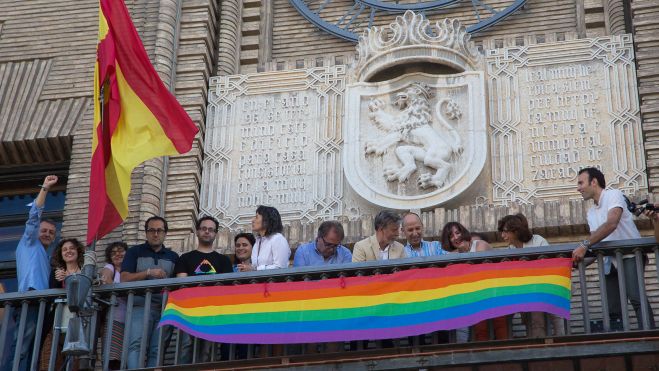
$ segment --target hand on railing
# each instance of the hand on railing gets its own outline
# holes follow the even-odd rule
[[[147,278],[151,278],[158,279],[167,278],[167,274],[163,269],[157,268],[149,268],[147,271]]]
[[[573,262],[576,264],[582,261],[583,260],[585,255],[589,248],[584,242],[582,242],[573,250],[572,255]]]
[[[237,267],[240,272],[256,271],[256,267],[248,263],[240,263],[242,264],[237,264]]]

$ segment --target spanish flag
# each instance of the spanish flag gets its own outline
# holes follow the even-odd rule
[[[90,184],[87,244],[102,237],[121,224],[128,214],[128,197],[131,186],[131,172],[139,164],[151,158],[186,153],[191,149],[192,142],[198,130],[188,115],[162,82],[151,64],[123,0],[100,0],[99,17],[99,37],[94,79],[94,93],[95,101]]]

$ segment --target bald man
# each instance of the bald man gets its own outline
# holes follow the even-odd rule
[[[442,249],[440,241],[427,241],[423,240],[423,225],[421,219],[417,214],[411,212],[404,215],[402,225],[402,229],[407,241],[407,243],[404,247],[406,257],[418,257],[433,256],[447,254],[448,252]]]

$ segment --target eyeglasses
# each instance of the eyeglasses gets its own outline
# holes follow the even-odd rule
[[[166,233],[166,230],[162,229],[158,229],[148,228],[150,229],[146,229],[146,232],[150,234],[161,234]]]
[[[335,248],[339,246],[339,244],[328,243],[323,237],[320,237],[320,239],[325,247],[328,248]]]
[[[197,230],[199,230],[203,232],[212,232],[216,233],[218,231],[214,228],[210,227],[201,227]]]

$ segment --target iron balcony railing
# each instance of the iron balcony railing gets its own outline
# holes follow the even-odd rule
[[[137,323],[133,320],[138,310],[143,312],[144,319],[151,315],[149,309],[155,295],[163,293],[161,308],[165,305],[168,292],[184,287],[317,280],[332,278],[385,274],[413,268],[440,267],[460,263],[476,264],[512,260],[528,260],[558,257],[570,257],[576,243],[519,249],[497,249],[486,252],[454,254],[439,256],[335,265],[320,267],[310,267],[142,281],[98,286],[92,289],[95,303],[85,320],[86,339],[94,339],[90,344],[92,351],[88,354],[77,357],[85,366],[106,369],[110,367],[110,341],[113,337],[111,326],[100,326],[104,316],[112,319],[121,299],[126,304],[124,337],[120,368],[125,369],[127,365],[129,329],[141,325],[142,337],[139,354],[139,363],[143,365],[147,355],[147,340],[149,336],[147,322]],[[632,337],[638,331],[651,329],[655,313],[659,313],[659,263],[656,258],[659,249],[653,237],[631,240],[614,241],[599,244],[589,256],[596,261],[588,267],[582,262],[573,270],[571,319],[564,322],[564,331],[572,338],[597,332],[605,335],[627,333]],[[19,369],[18,357],[23,333],[28,324],[36,323],[37,329],[31,354],[38,354],[44,334],[52,330],[52,342],[48,358],[42,360],[51,371],[56,368],[63,335],[59,323],[65,310],[66,296],[63,289],[0,294],[0,308],[5,308],[0,329],[0,359],[5,368]],[[323,349],[325,345],[248,346],[228,345],[221,352],[219,344],[213,344],[209,359],[203,360],[219,366],[224,362],[248,365],[256,359],[266,357],[283,357],[310,352],[356,352],[377,349],[435,344],[439,341],[436,333],[417,337],[387,341],[355,342],[342,344],[335,350]],[[641,303],[649,302],[650,306],[640,305],[640,317],[626,305],[622,305],[621,323],[612,323],[609,319],[607,294],[603,261],[608,256],[617,262],[620,303],[627,303],[626,280],[624,257],[632,256],[638,279],[638,287]],[[159,332],[156,366],[165,367],[180,365],[181,345],[180,329]],[[516,338],[525,337],[518,320],[513,320],[510,325]],[[40,331],[51,309],[55,319],[53,328]],[[202,356],[195,345],[191,363],[200,365]],[[29,370],[39,369],[38,358],[33,356]],[[39,307],[36,317],[28,315],[28,306]],[[16,341],[15,354],[9,354],[10,344]],[[144,305],[136,305],[136,298],[144,298]],[[330,360],[333,353],[325,353]]]

